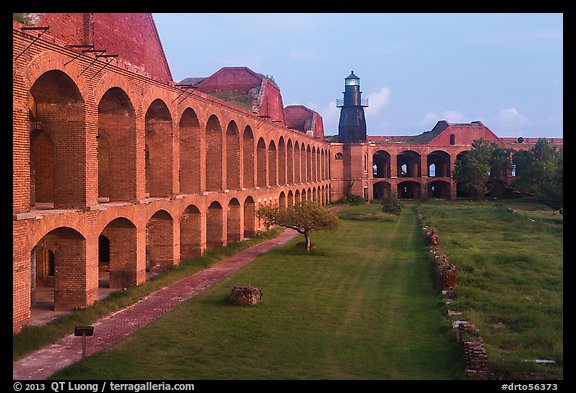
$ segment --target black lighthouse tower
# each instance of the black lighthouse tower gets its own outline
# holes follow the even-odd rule
[[[368,106],[366,101],[362,103],[359,79],[352,70],[351,73],[345,80],[344,100],[337,100],[337,107],[341,108],[338,130],[338,140],[340,143],[351,142],[367,142],[366,122],[363,108]]]

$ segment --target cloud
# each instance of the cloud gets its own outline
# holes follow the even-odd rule
[[[326,135],[338,135],[338,125],[340,113],[340,109],[336,107],[336,101],[331,101],[322,109],[317,111],[322,117],[324,129]]]
[[[368,94],[368,102],[369,106],[365,110],[366,117],[376,116],[380,113],[385,106],[387,106],[390,101],[390,89],[386,87],[382,87],[379,91]]]
[[[445,110],[440,116],[433,112],[429,112],[425,115],[423,119],[418,122],[417,121],[417,125],[423,127],[428,127],[432,128],[437,122],[441,120],[445,120],[451,123],[455,123],[462,122],[464,118],[463,114],[457,110]]]
[[[520,126],[526,124],[528,119],[523,115],[514,107],[504,108],[499,110],[499,114],[496,118],[497,123],[501,126],[507,128],[512,128]]]

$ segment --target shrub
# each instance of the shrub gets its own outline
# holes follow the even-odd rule
[[[361,196],[353,194],[351,194],[346,196],[346,200],[351,206],[363,204],[365,202],[363,198]]]
[[[394,192],[392,192],[387,195],[384,196],[382,203],[382,211],[386,213],[389,213],[399,215],[401,212],[402,207],[400,202],[397,197],[397,194]]]

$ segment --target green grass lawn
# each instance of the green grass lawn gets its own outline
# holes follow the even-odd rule
[[[465,201],[431,201],[421,204],[418,208],[429,224],[439,229],[439,245],[457,267],[456,308],[463,312],[467,319],[478,327],[485,342],[490,369],[503,373],[526,370],[544,373],[553,378],[561,378],[563,374],[563,216],[530,200],[488,201],[479,202]],[[526,361],[535,359],[556,361],[556,365],[540,364]]]
[[[414,209],[404,209],[400,217],[379,213],[377,205],[348,207],[339,214],[344,220],[336,232],[314,232],[311,239],[317,246],[309,256],[296,243],[303,241],[301,237],[259,258],[201,294],[183,303],[164,316],[136,332],[118,344],[87,359],[88,370],[76,364],[54,375],[54,379],[294,379],[464,379],[463,363],[441,300],[434,286],[431,257],[427,251]],[[263,291],[263,302],[247,307],[235,307],[224,304],[224,297],[236,284],[253,284]]]

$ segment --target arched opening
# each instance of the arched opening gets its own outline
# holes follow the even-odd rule
[[[186,260],[202,255],[202,239],[201,234],[202,230],[201,219],[201,211],[194,205],[189,205],[184,211],[180,220],[180,256],[181,260]]]
[[[335,154],[335,160],[343,160],[343,154],[339,152]]]
[[[257,146],[257,187],[266,187],[267,183],[266,176],[267,178],[266,155],[266,145],[263,138],[259,138]]]
[[[440,180],[436,180],[428,183],[428,195],[430,198],[445,199],[450,199],[450,183]]]
[[[287,199],[287,204],[288,208],[292,208],[294,205],[294,195],[292,191],[291,190],[288,192]]]
[[[311,182],[312,180],[312,167],[313,169],[312,162],[312,155],[310,145],[307,145],[306,150],[306,182]]]
[[[180,137],[180,161],[179,172],[180,194],[197,194],[201,193],[201,166],[202,158],[200,125],[196,114],[191,108],[187,108],[182,115],[179,123]]]
[[[301,172],[300,173],[301,183],[303,183],[307,182],[307,169],[308,165],[307,164],[306,151],[306,147],[302,141],[300,148],[300,163],[301,167],[300,168]]]
[[[173,233],[173,220],[169,213],[164,210],[159,210],[151,217],[146,226],[146,269],[149,273],[149,278],[167,269],[175,264],[174,257],[174,250],[173,246],[174,242]]]
[[[222,129],[219,120],[215,115],[211,115],[206,126],[206,171],[206,191],[222,191],[222,142]]]
[[[277,153],[276,146],[274,141],[270,141],[268,152],[268,183],[270,186],[274,186],[278,185],[277,172]]]
[[[386,196],[390,195],[391,189],[391,184],[385,181],[378,181],[380,182],[375,182],[373,185],[373,199],[377,199],[378,200],[382,199]]]
[[[313,187],[312,192],[312,200],[315,202],[319,201],[318,200],[317,190],[316,187]]]
[[[244,188],[252,188],[255,186],[254,182],[255,178],[254,173],[255,173],[254,158],[254,137],[251,129],[248,125],[244,130],[243,139],[243,184]]]
[[[240,189],[240,140],[238,128],[235,122],[231,121],[227,128],[226,137],[226,189],[231,190]]]
[[[47,132],[40,130],[35,130],[31,132],[30,150],[31,148],[30,157],[31,205],[53,207],[54,195],[55,154],[53,142]]]
[[[450,134],[450,145],[455,145],[455,134]]]
[[[450,177],[450,155],[443,151],[435,151],[427,155],[428,173],[428,177]]]
[[[322,181],[322,165],[321,167],[322,160],[322,156],[321,149],[319,148],[317,148],[316,161],[316,172],[317,176],[316,181]]]
[[[125,218],[116,218],[106,226],[99,236],[99,280],[102,287],[116,288],[128,288],[137,285],[145,280],[145,271],[143,265],[138,271],[137,256],[137,231],[135,226],[132,222]]]
[[[302,201],[301,196],[301,194],[299,190],[296,190],[295,193],[295,202],[296,204],[301,202]]]
[[[391,169],[391,162],[390,155],[387,151],[379,150],[373,154],[373,178],[390,178],[391,172],[390,167]]]
[[[286,209],[287,205],[286,196],[284,192],[282,191],[279,196],[279,207],[285,209]]]
[[[206,232],[206,238],[207,248],[210,249],[223,246],[224,245],[223,232],[223,211],[222,207],[219,202],[215,201],[210,204],[207,213],[207,218],[206,223],[207,227]]]
[[[397,192],[398,198],[403,199],[419,199],[421,196],[421,186],[419,183],[411,181],[405,181],[398,184],[397,188]]]
[[[86,245],[86,240],[80,233],[70,227],[61,227],[53,230],[40,239],[38,243],[32,249],[30,255],[30,283],[31,295],[30,314],[33,321],[39,318],[46,318],[46,311],[70,311],[80,308],[84,308],[98,299],[98,288],[97,261],[87,264]]]
[[[420,154],[413,151],[405,151],[398,155],[397,159],[398,177],[421,177],[420,168],[420,164],[421,158]]]
[[[291,139],[289,139],[287,145],[287,158],[286,162],[287,168],[287,184],[293,184],[294,182],[294,150],[293,145]]]
[[[30,129],[34,130],[30,136],[30,175],[31,206],[39,203],[48,208],[77,208],[86,206],[86,168],[87,158],[86,154],[85,109],[83,99],[76,85],[68,75],[58,70],[53,70],[44,73],[35,81],[30,90]]]
[[[301,201],[303,202],[307,200],[308,200],[307,197],[307,193],[306,189],[303,189],[301,195]]]
[[[317,155],[315,146],[313,146],[311,150],[311,156],[312,160],[311,162],[312,166],[311,171],[311,180],[312,182],[316,182],[317,180]]]
[[[136,151],[135,147],[136,135],[136,128],[135,111],[129,97],[122,89],[115,87],[108,90],[101,99],[98,108],[98,134],[97,138],[98,174],[98,196],[103,201],[127,201],[136,199]]]
[[[172,195],[172,136],[172,119],[169,111],[165,103],[161,99],[156,99],[150,106],[147,111],[145,117],[145,139],[146,193],[151,197],[166,197]]]
[[[280,137],[278,145],[278,183],[276,184],[285,185],[286,183],[286,148],[284,138]]]
[[[228,204],[227,219],[227,243],[238,242],[242,240],[241,219],[241,207],[239,202],[236,198],[232,198]]]
[[[300,148],[298,143],[297,141],[294,145],[294,172],[295,170],[294,181],[296,183],[301,183],[301,159]]]
[[[252,238],[256,236],[256,214],[255,203],[252,197],[248,196],[244,203],[244,238]]]
[[[110,240],[105,236],[101,234],[98,238],[98,256],[99,278],[99,288],[109,288],[110,256]]]

